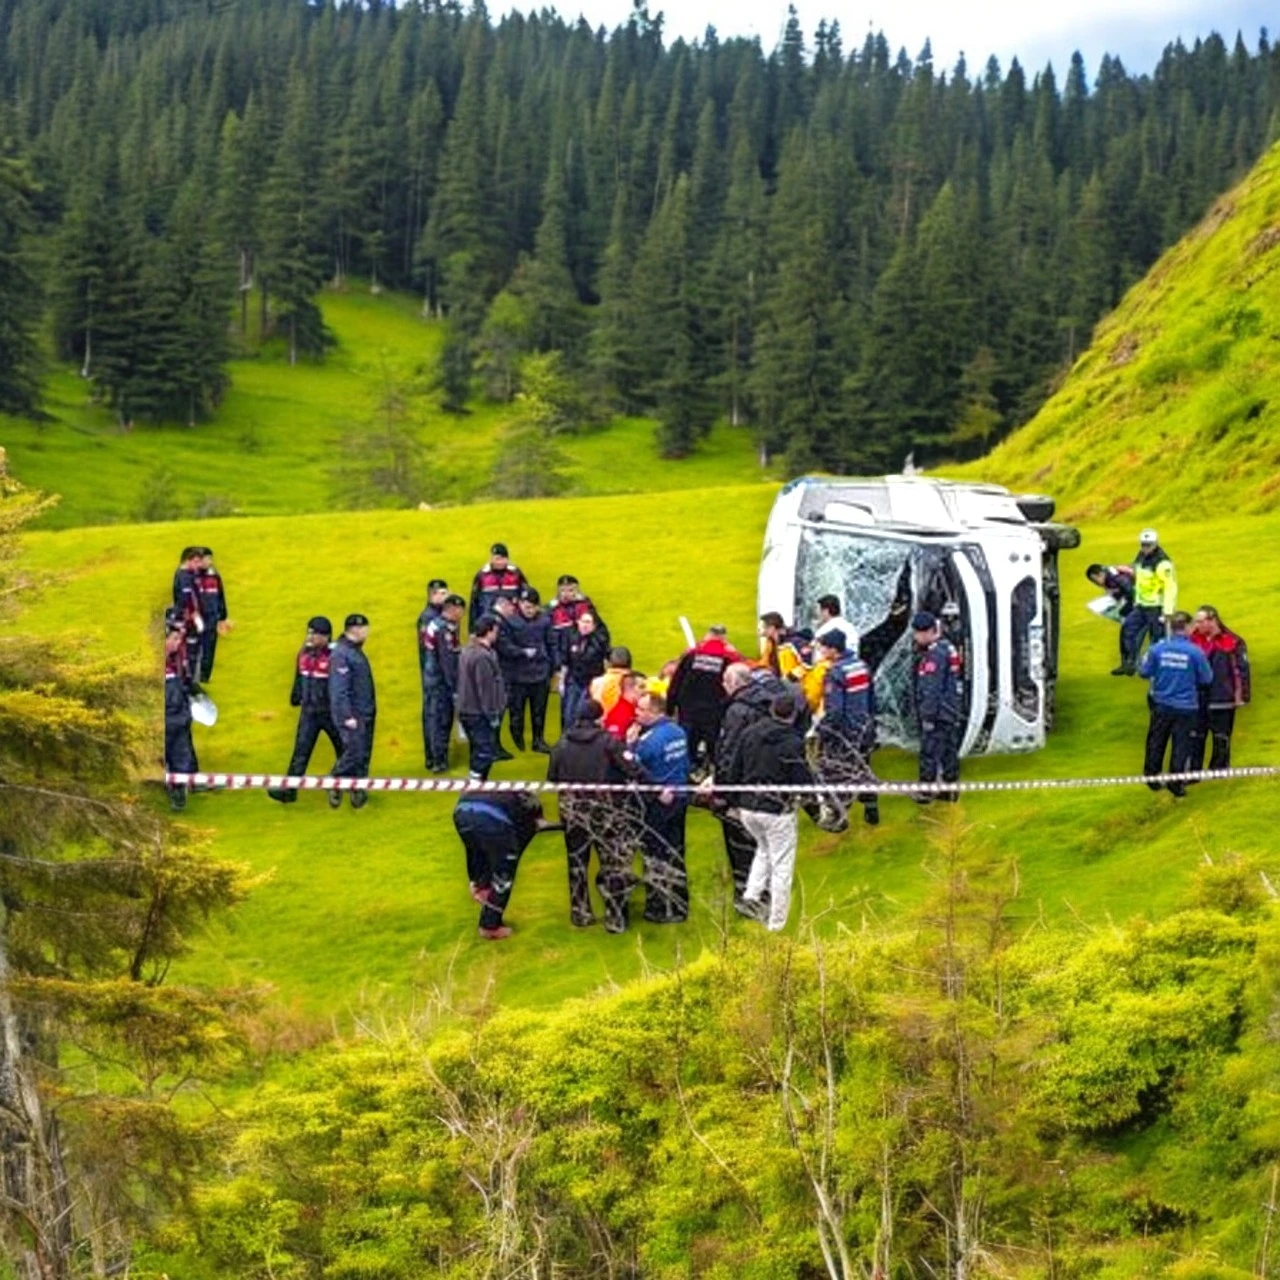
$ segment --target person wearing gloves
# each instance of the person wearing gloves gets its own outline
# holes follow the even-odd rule
[[[1165,636],[1168,621],[1176,610],[1178,592],[1175,566],[1172,560],[1160,545],[1156,529],[1146,528],[1140,534],[1138,555],[1134,562],[1134,608],[1123,618],[1121,635],[1122,659],[1112,675],[1132,675],[1136,674],[1144,640],[1153,644]]]

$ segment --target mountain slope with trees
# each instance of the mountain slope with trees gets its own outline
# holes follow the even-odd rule
[[[820,21],[810,37],[793,11],[778,49],[740,38],[664,42],[661,19],[640,8],[613,34],[544,13],[491,20],[484,6],[268,3],[122,5],[111,0],[4,0],[0,5],[0,140],[39,181],[6,188],[0,222],[0,282],[20,280],[9,249],[30,225],[52,296],[57,354],[75,362],[119,419],[195,422],[216,412],[226,388],[226,311],[246,330],[252,294],[292,360],[323,357],[327,340],[316,291],[358,273],[380,286],[415,288],[448,323],[438,374],[442,402],[463,410],[481,373],[489,395],[514,396],[522,357],[555,350],[587,393],[617,410],[656,416],[667,456],[689,453],[719,414],[754,428],[761,448],[796,468],[895,468],[908,451],[979,450],[1035,411],[1053,374],[1085,345],[1090,327],[1265,146],[1280,106],[1280,53],[1266,40],[1171,45],[1150,75],[1105,57],[1093,78],[1078,56],[1064,69],[936,67],[927,45],[914,60],[877,35],[846,51],[837,22]],[[29,404],[36,378],[17,311],[0,334],[23,372],[0,404]]]
[[[1035,419],[967,473],[1054,494],[1070,518],[1140,517],[1179,510],[1263,513],[1280,508],[1280,357],[1280,147],[1273,147],[1245,180],[1216,203],[1205,219],[1173,249],[1100,325],[1092,345]]]

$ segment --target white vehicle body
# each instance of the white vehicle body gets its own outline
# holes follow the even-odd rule
[[[777,611],[791,627],[813,628],[820,596],[835,595],[859,634],[862,654],[874,668],[879,740],[915,750],[919,741],[913,705],[913,643],[910,614],[924,609],[946,619],[945,632],[962,653],[962,755],[1028,751],[1042,747],[1053,718],[1059,617],[1057,551],[1078,544],[1078,533],[1064,526],[1033,522],[1026,512],[1046,521],[1053,513],[1050,499],[1017,497],[999,486],[962,483],[917,476],[892,476],[872,479],[802,478],[781,489],[767,525],[758,589],[758,613]]]

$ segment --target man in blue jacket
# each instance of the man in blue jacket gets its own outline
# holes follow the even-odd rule
[[[1163,772],[1166,750],[1172,741],[1168,772],[1178,773],[1191,770],[1194,738],[1202,697],[1213,683],[1212,670],[1204,654],[1187,636],[1191,618],[1184,612],[1176,612],[1169,620],[1170,636],[1152,645],[1140,661],[1139,675],[1150,682],[1149,693],[1150,721],[1146,744],[1144,774],[1155,775]],[[1185,782],[1172,782],[1167,785],[1173,795],[1180,797],[1186,793]],[[1152,790],[1160,791],[1162,783],[1148,783]]]
[[[959,688],[960,656],[954,647],[942,637],[938,619],[926,610],[915,614],[911,621],[915,648],[915,662],[913,690],[920,737],[919,780],[926,783],[958,781],[959,776],[959,750],[961,735],[961,704]],[[958,798],[957,792],[940,792],[939,798],[950,801]],[[922,793],[916,797],[919,803],[930,803],[933,793]]]
[[[851,784],[865,784],[874,778],[870,762],[875,745],[875,707],[873,682],[870,670],[857,653],[849,651],[844,631],[831,627],[815,644],[829,664],[824,677],[822,715],[816,727],[819,775],[822,781],[838,785],[829,795],[829,802],[835,806],[836,830],[846,828]],[[864,808],[864,822],[873,826],[879,823],[878,799],[874,791],[861,789],[856,796]]]
[[[644,826],[642,853],[646,891],[644,918],[653,923],[678,923],[688,919],[689,901],[685,853],[685,836],[688,793],[678,790],[644,794]],[[646,782],[677,788],[688,784],[690,762],[687,736],[680,726],[667,717],[665,698],[648,692],[641,697],[636,710],[636,720],[627,733],[631,747],[628,754],[641,768]]]
[[[367,778],[372,752],[376,715],[376,695],[370,663],[363,650],[369,631],[369,620],[364,614],[350,614],[345,620],[343,634],[333,649],[329,681],[329,691],[332,720],[341,738],[343,749],[331,772],[334,777]],[[363,808],[368,798],[367,790],[352,790],[351,808]],[[330,807],[339,808],[342,802],[342,791],[332,790],[329,799]]]

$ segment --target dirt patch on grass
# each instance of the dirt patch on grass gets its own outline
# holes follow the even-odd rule
[[[1108,362],[1111,367],[1118,367],[1129,364],[1136,355],[1140,345],[1137,335],[1133,333],[1127,333],[1120,338],[1111,351]]]
[[[1137,498],[1127,495],[1121,495],[1112,500],[1106,510],[1106,516],[1109,518],[1118,516],[1126,512],[1137,504]]]
[[[1205,218],[1195,232],[1197,238],[1206,238],[1216,231],[1236,213],[1236,205],[1231,200],[1225,200],[1218,203]]]
[[[1251,241],[1245,252],[1245,261],[1250,262],[1280,245],[1280,225],[1275,225],[1264,230]]]

